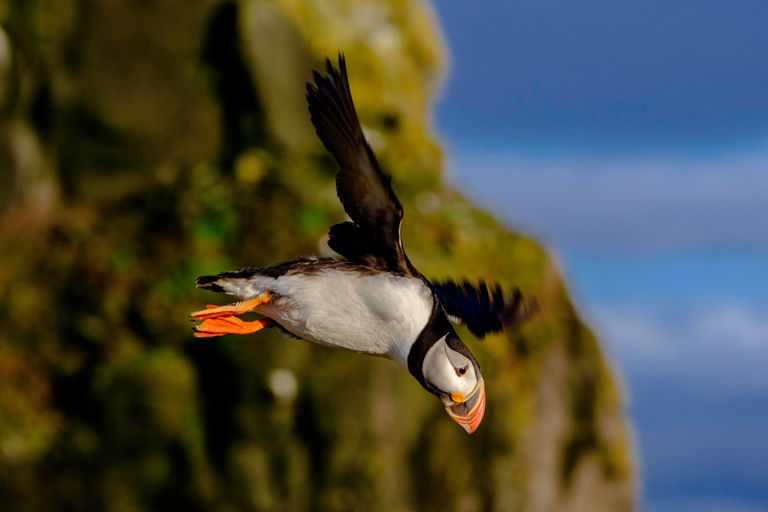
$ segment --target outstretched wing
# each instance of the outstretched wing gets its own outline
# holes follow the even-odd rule
[[[534,299],[525,302],[519,289],[515,289],[510,297],[505,297],[499,285],[494,284],[491,291],[483,280],[476,287],[466,281],[460,284],[451,281],[444,283],[433,283],[434,289],[441,303],[452,322],[466,325],[473,334],[481,338],[487,333],[497,332],[520,324],[538,310],[538,302]]]
[[[313,71],[314,84],[307,83],[307,99],[312,122],[320,139],[340,166],[336,179],[337,194],[346,212],[352,220],[332,227],[329,234],[329,246],[335,251],[353,261],[377,268],[408,273],[413,273],[402,246],[400,238],[400,226],[403,215],[402,207],[390,184],[390,177],[384,174],[379,167],[375,156],[364,137],[351,96],[344,57],[340,54],[338,71],[326,59],[326,77]]]

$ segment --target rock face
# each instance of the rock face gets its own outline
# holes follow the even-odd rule
[[[330,0],[221,1],[215,0],[27,0],[0,3],[0,411],[0,509],[11,511],[88,510],[405,510],[613,511],[634,511],[633,456],[617,388],[594,337],[578,318],[555,266],[538,244],[508,230],[447,186],[442,177],[442,154],[429,125],[432,98],[445,70],[445,49],[428,7],[421,2]],[[194,276],[328,252],[324,239],[327,227],[344,219],[333,188],[334,164],[315,138],[306,112],[303,85],[326,55],[334,57],[341,48],[347,56],[352,88],[363,125],[406,210],[402,239],[415,265],[430,278],[496,276],[507,288],[515,284],[540,300],[543,311],[520,331],[479,341],[459,330],[482,365],[488,393],[487,418],[471,437],[446,417],[441,404],[393,362],[315,347],[268,331],[245,337],[194,340],[186,315],[207,302],[227,299],[194,289]]]

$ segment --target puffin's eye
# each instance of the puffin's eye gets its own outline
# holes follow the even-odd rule
[[[462,366],[464,367],[457,368],[455,369],[458,376],[461,377],[465,375],[467,371],[468,366]]]

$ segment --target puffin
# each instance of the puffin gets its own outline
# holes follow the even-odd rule
[[[344,258],[305,258],[259,267],[252,267],[196,278],[197,288],[234,295],[240,301],[222,306],[210,305],[189,315],[193,321],[203,321],[193,328],[195,337],[212,337],[233,334],[243,335],[274,326],[285,334],[319,345],[392,359],[404,367],[425,389],[439,398],[450,417],[471,435],[483,420],[486,403],[485,385],[478,361],[457,334],[452,323],[463,324],[477,337],[520,325],[537,307],[536,300],[524,300],[519,289],[505,296],[498,284],[489,287],[484,281],[431,283],[414,267],[407,256],[401,239],[402,207],[391,186],[391,176],[383,172],[364,135],[352,100],[344,55],[339,54],[338,69],[326,58],[326,76],[313,70],[313,83],[305,84],[309,113],[319,139],[337,162],[336,193],[350,220],[329,227],[328,246]],[[264,317],[254,321],[244,321],[237,316],[252,311]]]

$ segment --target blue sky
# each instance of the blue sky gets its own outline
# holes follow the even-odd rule
[[[453,181],[515,228],[530,233],[551,248],[560,261],[581,309],[621,371],[629,396],[628,409],[638,433],[644,509],[649,512],[768,512],[768,77],[768,2],[748,1],[494,1],[436,0],[434,4],[453,55],[453,68],[436,111],[436,125],[448,148]]]
[[[656,149],[743,142],[764,135],[768,111],[765,21],[768,17],[768,3],[757,1],[679,1],[659,0],[629,1],[493,0],[470,4],[456,0],[434,1],[449,39],[456,66],[445,100],[451,106],[440,111],[441,126],[466,140],[505,144],[512,139],[517,143],[576,145],[583,149]]]

